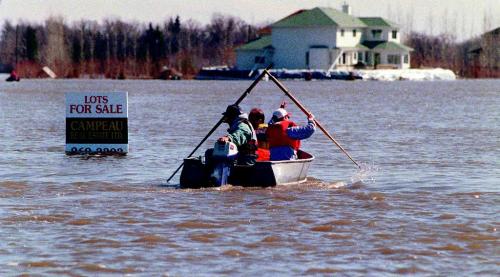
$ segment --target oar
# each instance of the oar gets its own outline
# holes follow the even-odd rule
[[[234,104],[234,105],[238,105],[242,102],[245,97],[249,95],[252,90],[257,84],[266,74],[265,72],[273,66],[269,65],[257,78],[247,89]],[[202,140],[195,148],[187,157],[188,158],[192,156],[198,149],[211,135],[223,122],[224,116],[223,116]],[[180,165],[167,180],[168,183],[183,166],[184,162],[183,161]]]
[[[280,81],[276,79],[273,75],[269,73],[267,69],[264,71],[275,84],[304,112],[308,117],[311,114],[281,83]],[[329,133],[315,118],[314,120],[316,124],[331,141],[351,160],[354,164],[358,166],[358,168],[362,168],[360,166],[347,152]]]

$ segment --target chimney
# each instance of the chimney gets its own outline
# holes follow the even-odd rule
[[[344,4],[342,6],[342,11],[347,14],[350,15],[351,15],[351,8],[345,1]]]

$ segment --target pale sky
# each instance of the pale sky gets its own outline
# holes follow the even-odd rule
[[[500,0],[0,0],[0,23],[7,19],[13,22],[20,20],[31,22],[41,22],[49,16],[63,16],[68,23],[82,19],[88,19],[100,21],[105,18],[119,18],[126,21],[133,20],[141,22],[149,22],[160,23],[173,16],[179,15],[182,21],[192,19],[203,24],[208,23],[214,13],[237,16],[252,24],[256,24],[276,21],[290,14],[299,9],[309,9],[317,6],[341,9],[342,3],[347,2],[352,8],[353,16],[381,16],[392,20],[404,28],[412,26],[414,30],[433,34],[437,34],[445,31],[456,33],[459,39],[468,38],[500,26]]]

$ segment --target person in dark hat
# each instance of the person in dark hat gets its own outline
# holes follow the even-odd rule
[[[223,122],[227,123],[229,127],[227,135],[220,137],[215,146],[218,154],[214,156],[214,148],[208,149],[205,153],[206,169],[210,174],[209,181],[212,185],[217,186],[223,185],[229,183],[228,179],[235,159],[237,164],[242,165],[253,165],[256,160],[257,141],[255,132],[251,124],[248,120],[248,115],[242,112],[238,105],[229,105],[223,115]],[[237,146],[237,154],[233,155],[229,153]],[[229,152],[222,155],[218,152],[222,149]]]
[[[232,142],[237,146],[239,152],[237,162],[238,164],[249,165],[253,165],[256,159],[257,141],[255,131],[248,119],[248,115],[242,112],[241,108],[237,105],[229,105],[226,110],[222,115],[224,116],[223,121],[229,125],[228,134],[218,139],[219,143]]]

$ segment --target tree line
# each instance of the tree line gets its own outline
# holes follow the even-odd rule
[[[473,78],[500,78],[500,27],[478,37],[462,42],[457,42],[453,35],[449,34],[431,35],[414,32],[410,32],[406,38],[405,43],[414,49],[411,53],[411,68],[434,67],[438,67],[450,69],[455,72],[458,76]]]
[[[84,20],[67,25],[61,17],[51,17],[42,24],[22,22],[14,25],[7,21],[3,25],[0,37],[0,62],[16,65],[16,69],[22,77],[35,77],[39,74],[41,65],[48,66],[60,77],[76,77],[137,78],[160,78],[167,67],[189,76],[194,74],[203,66],[227,64],[234,64],[235,58],[234,47],[256,38],[258,27],[249,24],[238,18],[219,14],[214,16],[209,24],[203,26],[195,21],[189,20],[182,22],[179,16],[173,17],[160,24],[146,24],[125,22],[120,20],[105,20],[101,23],[94,21]]]
[[[203,25],[191,20],[181,21],[179,16],[173,17],[160,24],[146,24],[126,22],[119,20],[105,20],[101,23],[84,20],[67,25],[61,17],[51,17],[41,24],[22,22],[14,25],[7,21],[3,25],[0,37],[0,62],[16,65],[19,74],[24,77],[37,77],[42,66],[49,66],[59,77],[122,78],[164,78],[166,68],[181,72],[188,78],[196,74],[201,67],[217,65],[234,65],[235,59],[234,48],[258,37],[258,31],[262,26],[251,25],[236,17],[218,14],[214,15],[210,23]],[[500,77],[499,62],[499,38],[497,29],[496,35],[485,35],[463,42],[458,42],[452,34],[432,35],[408,31],[404,43],[414,49],[411,53],[411,68],[432,67],[441,67],[451,69],[461,77]]]

